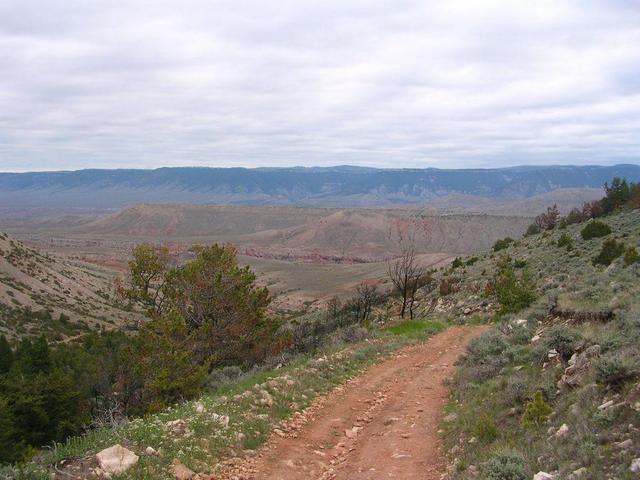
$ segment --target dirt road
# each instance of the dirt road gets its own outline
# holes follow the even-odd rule
[[[229,472],[225,478],[233,478],[234,474],[243,472],[238,478],[283,480],[304,479],[427,479],[439,479],[445,467],[437,433],[439,420],[447,397],[447,390],[442,381],[451,377],[454,371],[453,364],[471,338],[482,332],[484,327],[452,327],[420,345],[406,348],[335,390],[312,407],[308,414],[294,422],[294,428],[286,433],[278,430],[256,456]]]

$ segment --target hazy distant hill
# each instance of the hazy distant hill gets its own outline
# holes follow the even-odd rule
[[[114,208],[143,202],[254,205],[333,206],[394,206],[435,203],[442,207],[449,197],[455,207],[467,207],[489,201],[518,201],[561,189],[573,189],[574,195],[592,197],[594,188],[600,188],[604,182],[615,176],[625,177],[631,180],[640,180],[640,165],[618,165],[614,166],[564,166],[445,170],[437,169],[377,169],[346,166],[322,168],[162,168],[154,170],[84,170],[64,172],[0,173],[0,206],[18,208],[46,206],[50,208],[72,207],[99,208]]]

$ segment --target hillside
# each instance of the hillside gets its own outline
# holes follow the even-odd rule
[[[152,238],[157,240],[188,241],[223,241],[245,246],[267,249],[284,257],[302,252],[310,252],[338,256],[353,255],[364,259],[384,256],[397,250],[397,229],[417,229],[416,248],[425,253],[467,254],[485,250],[498,238],[522,235],[531,218],[520,216],[459,214],[437,215],[417,211],[384,209],[316,209],[281,207],[249,207],[147,204],[128,208],[119,212],[79,226],[49,231],[70,237],[77,235],[100,237]]]
[[[581,232],[591,221],[521,239],[502,250],[458,262],[459,267],[442,272],[440,289],[424,300],[434,307],[436,314],[474,322],[481,318],[495,318],[499,321],[493,330],[472,343],[452,385],[452,398],[446,412],[444,437],[451,461],[451,479],[499,478],[511,471],[509,478],[527,480],[541,470],[555,479],[635,479],[638,475],[629,469],[640,455],[640,348],[640,262],[636,252],[640,247],[640,209],[599,218],[613,231],[599,238],[584,239]],[[504,313],[494,317],[495,312],[505,308],[493,294],[500,284],[494,282],[501,265],[510,265],[518,279],[522,272],[529,272],[533,287],[521,292],[514,283],[503,300],[511,302],[531,291],[533,304],[517,313]],[[614,255],[605,261],[601,253],[604,249]],[[611,265],[594,264],[596,257]]]
[[[614,166],[573,166],[517,167],[497,169],[381,169],[352,167],[302,168],[162,168],[154,170],[86,170],[63,172],[0,173],[0,203],[15,208],[33,207],[102,209],[122,207],[137,203],[180,203],[327,207],[427,205],[449,195],[448,205],[475,208],[485,203],[493,207],[496,200],[503,201],[521,200],[561,189],[584,189],[585,200],[594,194],[588,189],[601,188],[605,181],[617,175],[632,180],[640,179],[640,165],[618,165]]]
[[[44,335],[51,340],[61,340],[90,330],[119,328],[136,320],[137,314],[118,309],[111,301],[113,272],[88,264],[77,261],[65,260],[28,247],[5,234],[0,234],[0,333],[11,339],[27,336]]]

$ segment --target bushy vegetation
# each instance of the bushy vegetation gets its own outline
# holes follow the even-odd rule
[[[574,247],[574,243],[572,237],[565,233],[563,233],[559,238],[557,242],[557,246],[560,248],[566,248],[567,251],[571,251]]]
[[[589,240],[594,238],[598,238],[606,236],[612,233],[611,229],[606,223],[599,221],[592,221],[587,224],[581,231],[581,235],[584,240]]]
[[[523,456],[518,452],[510,449],[506,449],[496,453],[482,465],[482,475],[484,480],[528,480],[529,476]]]
[[[504,314],[515,313],[529,306],[536,299],[535,286],[532,276],[528,270],[524,269],[516,271],[510,259],[505,258],[499,262],[498,271],[495,277],[494,282],[495,295],[497,300],[500,305],[500,313]]]
[[[604,242],[600,251],[597,256],[593,260],[593,265],[601,265],[608,266],[616,259],[623,255],[625,248],[624,244],[613,239],[609,239]]]
[[[625,266],[629,266],[633,264],[638,263],[640,262],[640,255],[637,250],[635,246],[631,246],[625,251],[624,258],[624,262]]]
[[[498,240],[494,243],[493,247],[493,251],[495,252],[506,249],[510,244],[514,242],[514,239],[510,238],[511,237],[506,237],[506,238]]]
[[[193,247],[191,260],[178,264],[164,247],[143,244],[134,249],[127,280],[118,283],[118,294],[122,301],[142,307],[148,314],[148,320],[140,325],[136,335],[113,332],[88,333],[75,342],[50,344],[42,336],[34,340],[24,339],[14,350],[4,337],[0,337],[0,408],[3,432],[0,438],[0,462],[15,462],[30,458],[41,447],[81,433],[96,426],[115,426],[129,419],[162,411],[168,407],[197,397],[207,389],[212,390],[237,379],[249,372],[331,346],[360,341],[370,336],[368,329],[373,309],[386,299],[371,285],[364,283],[357,287],[351,299],[331,301],[324,311],[284,321],[266,314],[270,300],[266,289],[256,286],[254,272],[238,265],[233,247],[227,246]],[[52,322],[51,313],[43,312],[43,321]]]

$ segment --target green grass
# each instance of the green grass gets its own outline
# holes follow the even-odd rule
[[[386,329],[389,332],[397,336],[402,336],[411,339],[422,339],[439,332],[445,328],[445,325],[439,322],[427,320],[405,320],[397,324]]]

